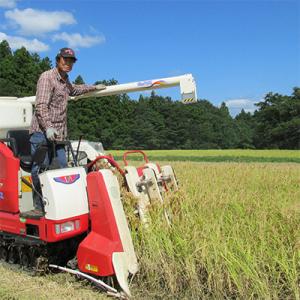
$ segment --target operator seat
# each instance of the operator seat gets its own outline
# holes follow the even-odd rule
[[[15,141],[11,143],[11,147],[14,153],[14,155],[20,159],[20,165],[23,170],[30,173],[31,171],[32,162],[31,149],[30,140],[29,142],[30,137],[29,130],[9,130],[7,133],[7,138],[11,138]]]

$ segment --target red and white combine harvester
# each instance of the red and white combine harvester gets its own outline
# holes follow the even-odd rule
[[[102,150],[90,145],[84,150],[90,159],[89,166],[80,166],[69,141],[63,142],[72,154],[68,168],[58,169],[51,166],[44,170],[42,164],[47,147],[42,147],[33,158],[30,154],[29,131],[35,97],[16,98],[12,97],[0,97],[0,259],[39,271],[48,269],[49,267],[72,273],[91,281],[111,295],[126,298],[130,296],[128,279],[138,271],[138,264],[126,217],[123,209],[117,177],[108,169],[93,170],[89,167],[98,160]],[[77,98],[96,97],[176,86],[180,85],[183,103],[191,103],[196,101],[196,88],[192,75],[188,75],[110,86],[104,90],[82,95]],[[125,166],[124,175],[132,192],[141,194],[144,186],[151,186],[148,179],[154,176],[158,191],[166,189],[169,182],[177,188],[174,173],[168,167],[160,169],[156,164],[149,163],[146,158],[146,167],[140,168]],[[40,179],[42,191],[41,197],[44,204],[44,217],[32,217],[28,212],[33,208],[32,189],[36,189],[32,184],[30,172],[33,160],[41,166]],[[107,284],[114,283],[114,287]]]

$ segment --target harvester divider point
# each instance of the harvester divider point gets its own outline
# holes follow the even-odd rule
[[[108,285],[101,280],[99,279],[97,279],[85,273],[75,270],[68,268],[56,265],[50,264],[49,267],[61,270],[62,271],[70,273],[77,276],[81,277],[90,281],[103,290],[110,296],[112,296],[119,299],[128,299],[128,297],[124,295],[125,294],[119,292],[114,288]]]

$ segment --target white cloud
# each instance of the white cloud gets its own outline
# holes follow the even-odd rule
[[[59,30],[62,25],[69,25],[77,23],[75,19],[71,13],[63,11],[52,11],[52,12],[28,8],[23,10],[16,9],[5,12],[5,17],[12,22],[13,25],[17,24],[17,26],[19,29],[19,33],[25,35],[42,35],[46,33]]]
[[[105,41],[105,37],[101,35],[96,36],[92,36],[82,35],[78,33],[69,34],[69,33],[64,32],[59,34],[54,35],[53,39],[54,41],[61,40],[67,42],[68,46],[71,47],[75,48],[79,47],[83,47],[87,48],[95,45],[100,43],[104,43]]]
[[[259,101],[255,101],[247,99],[233,99],[225,101],[226,106],[229,108],[231,115],[236,116],[234,115],[238,114],[243,108],[245,112],[249,112],[252,113],[255,111],[256,107],[257,106],[253,105]]]
[[[49,46],[42,42],[36,39],[26,39],[22,37],[12,36],[6,35],[5,33],[1,32],[0,33],[0,41],[5,40],[7,40],[10,46],[13,50],[20,48],[23,46],[29,51],[32,52],[41,52],[49,50]]]
[[[0,7],[9,8],[14,8],[16,5],[17,0],[0,0]]]
[[[252,106],[254,103],[255,102],[248,99],[232,99],[234,100],[229,100],[225,101],[225,102],[228,107],[235,108],[243,108],[248,106]]]

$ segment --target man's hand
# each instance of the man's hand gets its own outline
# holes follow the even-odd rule
[[[51,141],[55,141],[55,140],[58,135],[58,133],[56,129],[51,127],[49,127],[48,129],[47,127],[46,133],[47,139]]]
[[[102,90],[106,89],[106,86],[102,84],[97,84],[99,85],[95,85],[96,90]]]

